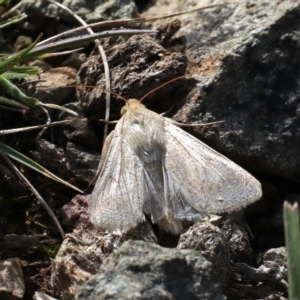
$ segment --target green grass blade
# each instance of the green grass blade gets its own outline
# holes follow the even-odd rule
[[[0,30],[11,25],[16,23],[22,20],[28,16],[24,13],[23,13],[21,14],[20,14],[9,19],[2,22],[0,22]],[[1,1],[0,3],[1,5]]]
[[[289,300],[300,300],[300,286],[299,282],[300,278],[300,244],[299,221],[299,215],[298,204],[296,203],[292,205],[285,201],[284,206],[284,217],[285,239],[287,252],[288,270],[289,294]]]
[[[16,79],[21,79],[25,78],[29,76],[30,75],[26,73],[16,72],[6,72],[2,74],[3,77],[9,80]]]
[[[59,182],[77,191],[78,192],[82,193],[82,191],[76,187],[64,181],[46,169],[36,162],[19,152],[4,144],[0,142],[0,152],[19,162],[40,173],[47,177],[51,178],[51,179]]]
[[[0,74],[1,74],[8,70],[12,68],[14,64],[15,64],[25,56],[33,49],[40,40],[42,38],[42,34],[40,34],[36,40],[33,43],[23,50],[13,55],[9,56],[5,56],[1,58],[0,65]]]
[[[5,93],[9,94],[15,99],[23,103],[28,106],[34,106],[39,104],[39,101],[35,98],[26,96],[23,92],[8,80],[2,75],[0,75],[0,87],[2,91],[5,91]]]
[[[14,66],[13,68],[6,72],[2,74],[3,77],[9,80],[14,79],[26,78],[27,77],[30,75],[34,75],[39,74],[41,73],[41,69],[37,67],[25,66],[17,67],[19,66]]]
[[[28,110],[30,109],[26,106],[20,103],[10,99],[0,96],[0,104],[6,105],[9,106],[23,110]]]

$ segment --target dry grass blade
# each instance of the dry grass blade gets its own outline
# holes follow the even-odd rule
[[[40,129],[56,126],[66,124],[70,122],[69,120],[63,120],[65,121],[60,121],[54,122],[47,124],[33,126],[18,128],[4,130],[0,130],[0,135],[4,135],[13,134],[15,133],[28,131]]]
[[[98,39],[95,39],[95,44],[97,47],[101,56],[103,63],[105,75],[106,89],[106,101],[105,120],[107,121],[109,120],[110,104],[110,100],[111,100],[109,91],[111,88],[110,80],[109,67],[107,59],[105,52]],[[82,18],[77,15],[71,10],[63,5],[53,0],[46,0],[49,2],[56,5],[66,11],[70,14],[76,19],[84,26],[88,25],[87,24]],[[108,123],[104,123],[104,129],[103,144],[108,134]],[[88,27],[87,30],[90,34],[94,34],[93,30],[92,29]]]
[[[65,107],[62,107],[62,106],[51,103],[43,103],[39,102],[40,106],[44,106],[45,107],[59,110],[70,114],[74,116],[79,116],[78,113],[77,113],[72,110]]]
[[[76,187],[69,183],[61,179],[45,168],[39,164],[28,157],[10,147],[0,142],[0,153],[7,156],[36,171],[51,179],[67,186],[80,193],[82,193],[82,191]]]
[[[22,4],[22,1],[21,1],[18,3],[7,11],[8,12],[3,13],[0,17],[2,19],[6,19],[6,17],[16,12]]]
[[[199,7],[189,10],[182,11],[175,13],[158,16],[147,17],[130,19],[104,21],[90,24],[76,28],[67,31],[50,38],[39,43],[39,45],[41,45],[56,39],[65,37],[78,31],[85,30],[83,29],[90,28],[96,28],[98,29],[102,27],[114,27],[123,26],[131,23],[142,22],[149,22],[178,16],[206,9],[208,9],[221,6],[226,5],[226,3],[221,3],[219,4],[215,4]]]
[[[145,30],[123,29],[121,30],[113,30],[95,33],[91,36],[90,34],[77,36],[70,38],[68,38],[61,40],[49,42],[49,39],[40,43],[25,56],[26,60],[32,59],[51,51],[56,51],[63,48],[79,47],[83,45],[88,42],[95,40],[97,38],[101,38],[113,36],[127,35],[146,34],[154,34],[158,32],[155,30]],[[57,39],[57,35],[50,40]],[[22,61],[22,59],[19,60]]]
[[[3,158],[11,168],[18,176],[22,181],[24,181],[29,188],[48,213],[56,226],[62,238],[63,240],[65,235],[65,234],[58,220],[53,212],[46,202],[41,196],[38,192],[27,179],[19,170],[10,160],[6,155],[1,154],[1,155]]]

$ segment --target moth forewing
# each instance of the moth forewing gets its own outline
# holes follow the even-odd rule
[[[240,209],[261,198],[262,194],[261,185],[253,176],[236,164],[197,139],[171,123],[167,120],[165,126],[167,139],[166,152],[166,168],[171,175],[173,179],[181,188],[181,190],[187,201],[194,209],[201,213],[215,213],[228,212]]]
[[[143,212],[150,213],[153,221],[167,231],[178,233],[182,230],[181,220],[194,220],[204,213],[210,213],[227,212],[239,209],[261,198],[261,187],[259,182],[247,172],[231,161],[181,129],[174,125],[167,119],[147,109],[137,100],[132,99],[127,102],[127,112],[119,121],[111,138],[102,167],[100,176],[93,191],[89,211],[91,220],[95,225],[107,229],[121,229],[128,230],[144,219]]]
[[[143,183],[140,179],[142,176],[142,165],[138,158],[125,141],[123,132],[126,131],[126,122],[123,123],[125,115],[118,123],[115,129],[106,155],[104,159],[102,168],[91,197],[89,207],[89,214],[91,222],[100,228],[112,230],[118,229],[127,230],[133,227],[144,219],[143,208]]]
[[[111,143],[114,135],[114,130],[106,137],[105,142],[102,148],[101,158],[100,158],[101,160],[100,161],[99,168],[100,170],[105,160],[107,155],[110,148]]]

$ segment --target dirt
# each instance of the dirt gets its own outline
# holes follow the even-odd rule
[[[104,118],[105,100],[105,91],[98,88],[84,88],[83,85],[105,88],[105,80],[103,63],[95,49],[91,45],[81,53],[88,58],[81,60],[63,57],[47,60],[43,67],[45,71],[40,77],[34,75],[25,80],[13,81],[25,92],[44,102],[65,105],[79,113],[81,117],[65,127],[49,129],[45,132],[40,140],[36,140],[38,132],[32,131],[5,136],[0,141],[36,160],[58,176],[84,190],[92,180],[96,172],[102,145],[103,133],[103,123],[98,120]],[[63,241],[52,220],[27,187],[1,159],[0,170],[0,229],[1,261],[13,257],[20,257],[26,288],[24,299],[31,299],[36,290],[60,299],[62,293],[51,285],[52,263]],[[174,78],[198,72],[210,78],[215,74],[223,58],[223,54],[214,55],[209,53],[202,56],[201,63],[191,60],[186,52],[185,40],[174,37],[181,26],[180,21],[162,21],[153,25],[161,28],[155,39],[150,35],[106,38],[102,42],[110,67],[112,90],[126,99],[135,98],[139,99],[150,91]],[[86,209],[86,198],[78,200],[76,192],[17,163],[15,164],[38,190],[61,221],[66,232],[71,233],[75,227],[83,237],[86,233],[79,224],[87,226]],[[196,105],[201,95],[196,92],[190,93],[196,85],[195,80],[188,78],[177,81],[154,92],[145,99],[145,104],[159,113],[169,111],[169,116],[183,106],[186,98]],[[260,264],[254,259],[266,244],[257,246],[257,241],[248,237],[247,226],[225,219],[214,230],[219,234],[220,229],[229,234],[221,237],[230,241],[237,237],[240,248],[236,246],[235,262],[240,260],[256,268]],[[232,279],[226,270],[222,274],[222,284],[229,284],[229,288],[224,289],[230,299],[237,299],[242,293],[246,297],[264,297],[275,295],[273,299],[285,299],[287,291],[285,286],[261,285],[261,281],[252,284],[251,280]],[[15,128],[45,123],[47,117],[38,107],[28,111],[19,113],[0,110],[0,125],[2,129]],[[182,1],[157,1],[154,6],[151,0],[147,5],[142,6],[142,16],[172,12],[181,9],[187,9]],[[152,224],[151,229],[157,236],[144,238],[173,248],[178,242],[179,237],[168,236]],[[124,102],[113,95],[110,120],[117,120]],[[67,118],[66,114],[51,110],[50,115],[53,121]],[[26,30],[24,24],[19,35],[34,39],[34,33]],[[283,234],[280,225],[278,238],[273,245],[283,246]],[[19,49],[25,41],[21,39],[19,43],[10,42],[12,47]],[[14,27],[5,30],[5,36],[11,36]],[[62,21],[58,28],[72,26]],[[116,239],[119,246],[128,237]],[[65,87],[73,84],[81,85],[76,88]],[[281,199],[279,190],[273,198]],[[92,228],[91,232],[100,236],[99,232]],[[84,277],[86,273],[80,273],[80,283]],[[70,243],[77,239],[69,235]],[[112,246],[107,252],[105,257],[113,250]],[[70,208],[71,198],[75,207]],[[140,232],[131,235],[140,237]],[[230,279],[236,283],[230,286]],[[270,188],[274,192],[275,184]],[[229,269],[229,260],[225,262]],[[195,7],[191,2],[188,7]],[[228,250],[221,249],[228,255]],[[218,263],[223,263],[221,258]],[[235,284],[240,280],[241,284]],[[62,266],[56,265],[57,269]],[[73,289],[70,293],[72,298]]]

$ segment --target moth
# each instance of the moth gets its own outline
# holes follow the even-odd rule
[[[134,227],[140,222],[146,220],[144,214],[150,214],[153,223],[157,223],[163,230],[176,234],[183,230],[182,221],[187,220],[197,220],[202,214],[230,212],[238,210],[262,197],[261,185],[255,178],[246,171],[202,142],[175,125],[172,121],[148,109],[136,99],[127,100],[125,108],[126,112],[116,125],[115,130],[110,133],[105,142],[101,158],[101,172],[91,196],[89,207],[89,217],[93,224],[104,229],[113,230],[118,229],[126,231]]]

